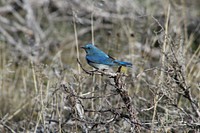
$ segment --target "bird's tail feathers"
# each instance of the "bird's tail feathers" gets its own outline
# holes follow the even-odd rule
[[[119,60],[115,60],[116,63],[122,66],[128,67],[132,67],[132,63],[120,61]]]

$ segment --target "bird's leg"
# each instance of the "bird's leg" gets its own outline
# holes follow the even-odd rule
[[[120,73],[121,72],[122,66],[119,66],[117,71],[115,72]]]
[[[107,71],[105,70],[107,69],[102,69],[103,72]],[[105,74],[101,73],[101,77],[103,77],[103,75]]]

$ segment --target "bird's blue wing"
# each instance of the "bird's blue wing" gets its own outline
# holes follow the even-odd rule
[[[106,55],[107,56],[98,55],[94,55],[96,56],[86,56],[86,58],[89,64],[89,62],[90,62],[98,64],[102,64],[111,66],[115,64],[113,59],[112,58],[108,58],[110,57]]]

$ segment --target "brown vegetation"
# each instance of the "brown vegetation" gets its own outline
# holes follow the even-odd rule
[[[200,38],[200,12],[199,8],[200,4],[198,0],[189,1],[183,0],[173,0],[165,1],[151,0],[147,1],[119,0],[103,0],[99,1],[95,0],[73,0],[69,1],[65,0],[2,0],[0,3],[0,132],[87,132],[169,132],[200,132]],[[78,49],[89,42],[93,42],[104,51],[110,55],[118,59],[132,62],[134,66],[126,72],[119,69],[115,72],[95,71],[85,61],[85,52]]]

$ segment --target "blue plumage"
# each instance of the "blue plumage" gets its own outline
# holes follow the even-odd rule
[[[118,66],[132,67],[132,64],[128,62],[124,62],[122,61],[116,60],[109,56],[105,53],[96,47],[92,44],[87,44],[81,48],[85,49],[86,53],[86,59],[88,64],[97,69],[109,69],[109,67]]]

